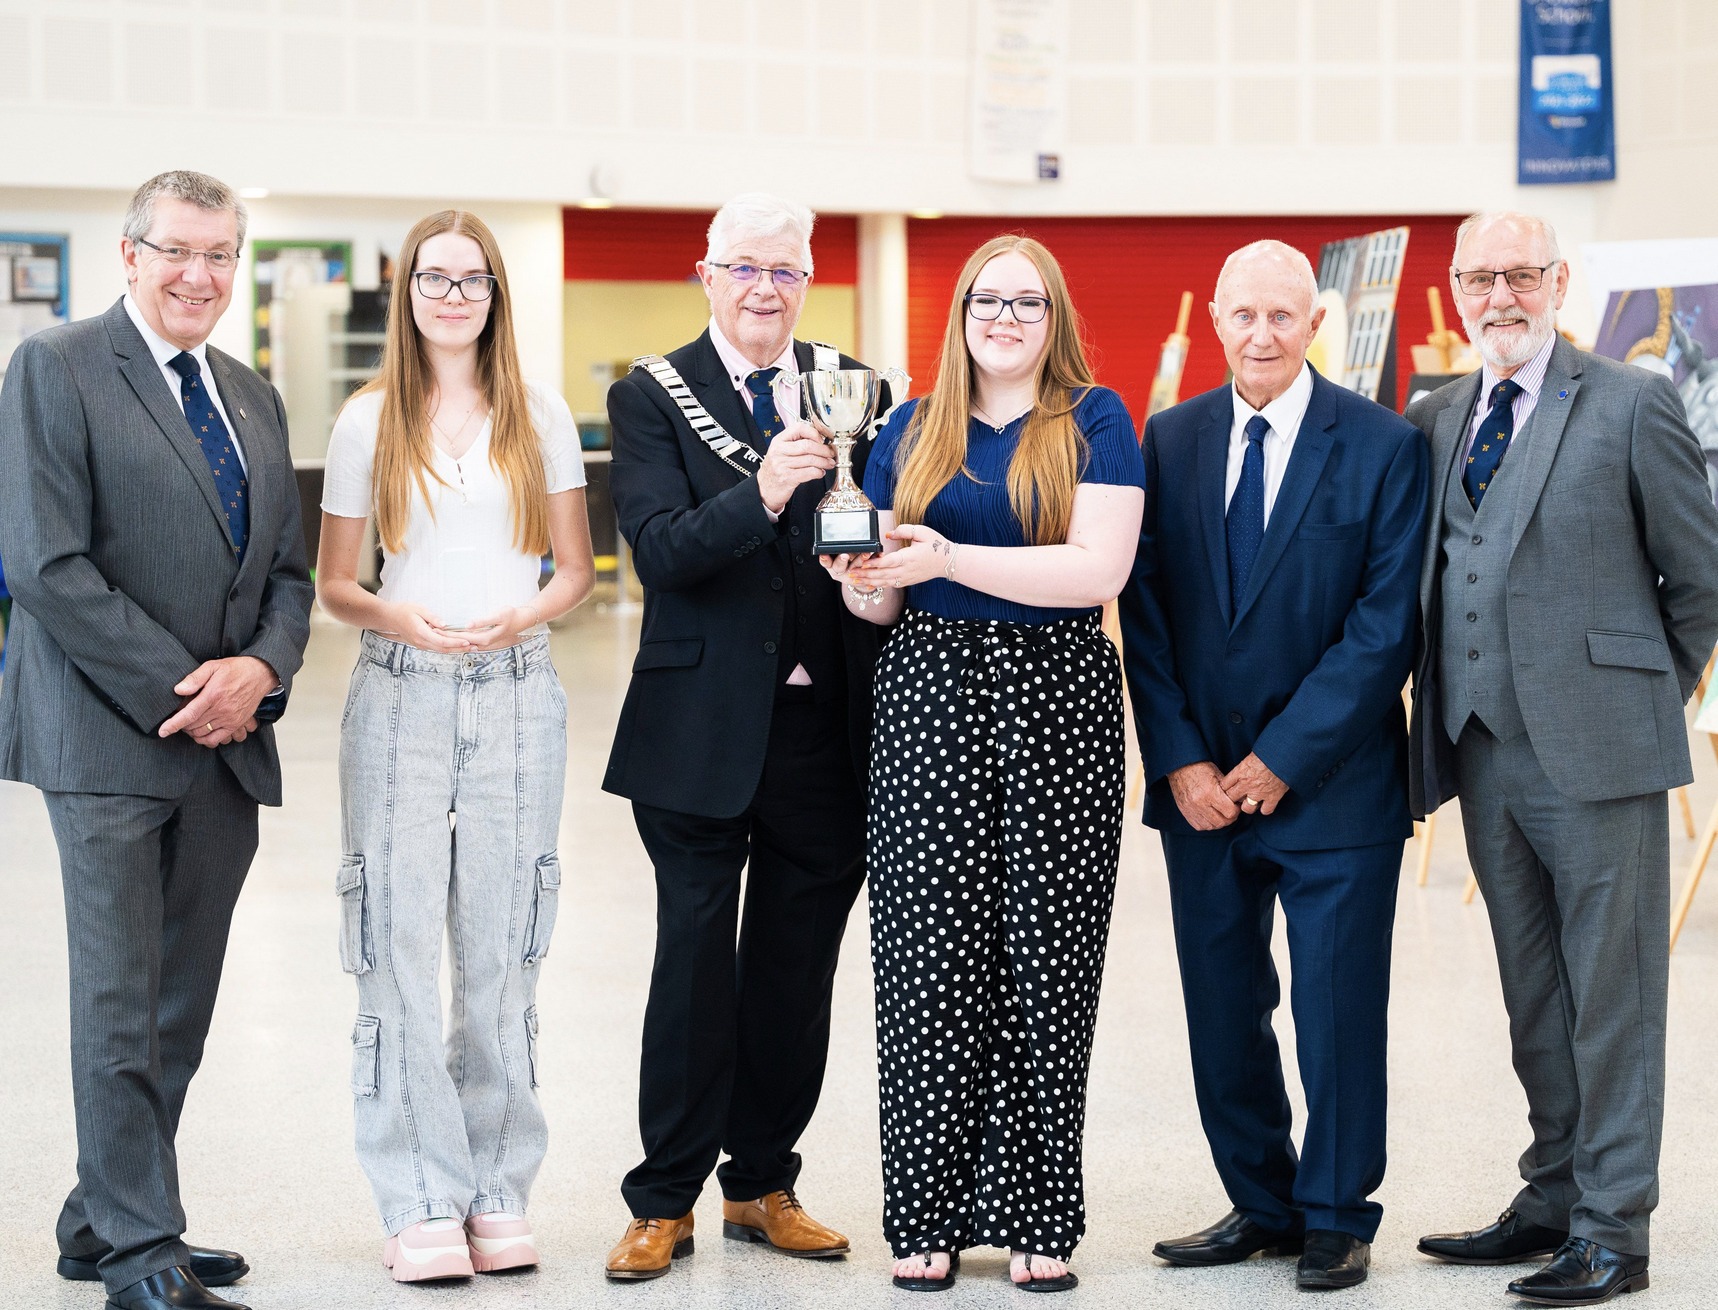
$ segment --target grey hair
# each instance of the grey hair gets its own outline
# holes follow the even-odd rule
[[[1501,210],[1475,213],[1464,219],[1457,229],[1452,264],[1464,241],[1475,229],[1503,221],[1513,221],[1527,224],[1537,228],[1546,240],[1548,260],[1552,263],[1564,263],[1555,228],[1545,218],[1517,211]]]
[[[159,174],[142,184],[132,196],[123,222],[122,235],[134,243],[146,237],[153,225],[156,201],[163,196],[185,202],[208,211],[231,211],[236,217],[238,247],[242,249],[248,225],[248,211],[233,189],[214,177],[194,171],[175,170]]]
[[[715,261],[726,257],[736,243],[748,238],[773,238],[785,236],[800,243],[803,271],[813,271],[810,241],[815,219],[813,211],[803,204],[766,193],[750,192],[733,197],[717,211],[708,229],[706,261]]]
[[[1213,301],[1219,300],[1220,290],[1233,265],[1240,261],[1260,255],[1270,255],[1285,261],[1303,277],[1307,292],[1309,313],[1317,306],[1319,291],[1316,275],[1309,260],[1302,251],[1282,241],[1267,239],[1253,242],[1234,251],[1227,257],[1220,271],[1213,294]]]

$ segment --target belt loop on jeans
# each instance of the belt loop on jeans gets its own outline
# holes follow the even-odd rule
[[[529,638],[511,647],[513,672],[516,681],[524,679],[527,675],[528,669],[527,648],[531,643]]]
[[[390,672],[396,676],[400,675],[404,672],[405,652],[406,648],[404,643],[396,641],[391,641],[388,648],[386,664]]]

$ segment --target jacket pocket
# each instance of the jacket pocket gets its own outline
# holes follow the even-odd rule
[[[538,1012],[534,1004],[525,1011],[525,1022],[530,1086],[535,1090],[539,1085],[537,1045],[538,1041]]]
[[[696,666],[700,662],[704,643],[703,638],[679,639],[649,641],[642,644],[633,663],[633,672],[657,668]]]
[[[552,852],[537,860],[535,872],[535,884],[525,939],[523,965],[532,966],[544,959],[548,952],[557,914],[561,875],[558,853]]]
[[[379,1074],[379,1018],[372,1016],[359,1014],[352,1035],[353,1058],[351,1087],[354,1095],[365,1098],[372,1098],[377,1095]]]
[[[1673,673],[1673,666],[1668,648],[1662,640],[1648,635],[1588,630],[1587,635],[1590,658],[1595,665],[1623,667],[1666,673]]]
[[[364,880],[364,857],[360,855],[343,855],[337,877],[336,890],[340,903],[340,956],[342,969],[349,974],[365,974],[372,968],[372,957],[368,948]]]
[[[1347,523],[1320,523],[1303,521],[1296,530],[1296,535],[1302,539],[1313,540],[1345,540],[1360,536],[1368,525],[1364,519]]]

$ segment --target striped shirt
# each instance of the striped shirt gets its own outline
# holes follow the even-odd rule
[[[1558,334],[1554,330],[1536,354],[1511,377],[1522,388],[1512,403],[1512,433],[1520,434],[1535,409],[1548,368],[1550,357]],[[1463,451],[1463,462],[1471,450],[1480,428],[1491,408],[1490,396],[1501,380],[1488,362],[1483,366],[1481,389],[1470,424],[1468,439]]]

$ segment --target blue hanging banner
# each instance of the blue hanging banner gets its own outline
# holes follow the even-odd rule
[[[1519,185],[1609,181],[1615,178],[1615,141],[1613,105],[1610,0],[1521,0],[1518,162]]]

